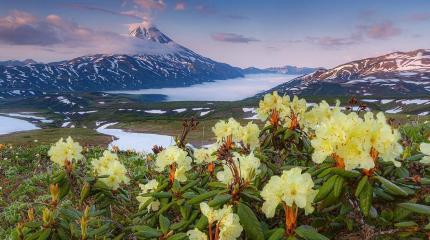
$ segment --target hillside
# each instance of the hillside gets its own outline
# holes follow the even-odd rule
[[[325,70],[321,69],[315,72],[292,80],[267,91],[268,92],[277,91],[283,94],[310,96],[316,95],[321,96],[342,96],[347,95],[370,96],[381,97],[396,96],[425,96],[430,94],[430,50],[419,49],[414,51],[406,52],[396,52],[381,56],[359,60],[340,65],[334,68]],[[258,95],[260,97],[263,93]]]

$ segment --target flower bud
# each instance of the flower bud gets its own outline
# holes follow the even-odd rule
[[[47,208],[44,208],[42,212],[42,217],[43,225],[44,227],[48,227],[52,223],[53,219],[53,215],[51,211]]]
[[[51,201],[51,205],[56,206],[58,204],[59,196],[59,188],[58,184],[52,184],[50,185]]]
[[[30,208],[27,210],[28,220],[30,221],[34,221],[34,208]]]

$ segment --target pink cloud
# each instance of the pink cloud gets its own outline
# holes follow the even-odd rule
[[[430,13],[416,13],[414,14],[410,15],[406,18],[409,20],[416,21],[423,21],[430,20]]]
[[[186,4],[184,2],[180,2],[175,5],[175,10],[180,11],[182,11],[186,9]]]
[[[376,23],[369,25],[362,25],[358,26],[359,31],[365,35],[369,38],[376,39],[387,39],[401,34],[401,29],[397,27],[390,21],[386,21],[382,22]]]
[[[134,3],[141,7],[142,7],[149,10],[150,9],[163,10],[165,7],[166,6],[163,0],[134,0]]]

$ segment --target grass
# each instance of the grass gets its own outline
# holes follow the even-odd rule
[[[0,136],[0,143],[4,144],[8,144],[25,146],[29,146],[43,144],[51,144],[57,141],[59,138],[64,137],[64,138],[70,136],[78,141],[83,145],[88,145],[107,146],[110,141],[112,140],[111,136],[104,135],[99,133],[92,129],[78,128],[50,128],[46,129],[41,129],[23,132],[14,133]]]
[[[182,120],[194,117],[200,121],[199,127],[190,134],[190,142],[195,145],[203,145],[209,142],[213,136],[211,128],[218,120],[233,117],[237,120],[245,122],[244,118],[252,116],[252,113],[244,113],[242,107],[257,107],[258,99],[248,99],[243,101],[231,102],[202,101],[154,102],[149,101],[145,98],[134,95],[117,95],[97,93],[64,93],[59,95],[52,95],[40,97],[8,100],[5,104],[0,104],[0,112],[35,112],[39,115],[55,121],[49,124],[38,123],[37,125],[45,129],[23,133],[17,133],[0,136],[0,143],[30,144],[36,139],[42,143],[51,143],[60,137],[71,135],[77,137],[81,135],[83,144],[107,144],[112,137],[101,135],[95,131],[97,121],[118,122],[115,128],[120,128],[128,131],[161,134],[177,136],[181,133]],[[409,115],[409,113],[417,113],[429,110],[429,105],[407,105],[403,107],[406,113],[398,114],[385,114],[394,119],[400,124],[411,122],[422,122],[430,120],[430,116]],[[387,104],[366,103],[372,111],[384,111],[395,107],[394,102]],[[73,106],[62,105],[57,101],[57,96],[64,96],[77,104]],[[344,105],[350,99],[347,97],[326,98],[329,104],[334,105],[338,98]],[[313,104],[321,101],[322,97],[310,96],[305,99]],[[204,108],[212,110],[208,115],[200,116],[200,112],[209,110],[193,111],[192,108]],[[67,121],[76,126],[76,129],[60,128],[62,124]],[[147,110],[156,110],[166,110],[166,114],[152,114],[143,112]],[[179,113],[172,111],[181,108],[187,108],[185,112]],[[87,114],[79,114],[75,112],[92,111],[98,112]],[[119,109],[132,109],[132,111],[124,110]]]

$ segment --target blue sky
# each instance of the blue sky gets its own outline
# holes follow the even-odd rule
[[[430,1],[426,0],[305,0],[228,1],[166,0],[102,0],[76,1],[54,0],[0,0],[0,60],[32,58],[44,62],[63,60],[88,54],[113,52],[121,42],[118,37],[127,34],[129,24],[144,21],[150,21],[166,34],[177,42],[205,56],[240,67],[256,66],[265,67],[287,65],[332,67],[350,60],[379,55],[395,51],[404,51],[422,48],[430,48]]]

